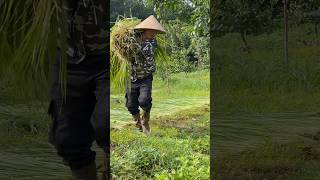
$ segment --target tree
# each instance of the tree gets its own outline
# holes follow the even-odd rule
[[[191,0],[172,0],[168,1],[158,0],[143,0],[147,7],[153,8],[158,18],[166,21],[173,20],[177,19],[184,22],[189,22],[189,21],[191,17],[191,13],[194,9],[193,4],[192,6]]]
[[[318,44],[318,25],[320,22],[320,8],[319,10],[310,12],[305,15],[304,20],[313,24],[314,24],[314,27],[315,37],[317,41]]]
[[[288,66],[289,61],[288,58],[288,16],[287,12],[288,8],[288,2],[287,0],[283,0],[284,16],[284,43],[284,61],[287,66]]]
[[[209,14],[209,0],[174,0],[170,1],[154,0],[145,0],[144,2],[150,7],[154,7],[157,17],[165,23],[167,27],[174,26],[176,27],[171,29],[172,32],[168,32],[168,39],[175,38],[174,32],[176,31],[183,30],[179,34],[179,36],[184,35],[183,37],[184,39],[188,38],[190,43],[186,48],[174,43],[179,43],[179,41],[172,41],[170,45],[177,53],[184,54],[182,58],[186,60],[186,56],[190,49],[194,49],[198,59],[203,68],[208,68],[209,66]],[[176,24],[180,24],[180,26]]]
[[[222,1],[215,5],[218,10],[217,18],[215,22],[219,28],[214,30],[213,35],[216,36],[221,36],[227,33],[239,33],[244,45],[244,49],[248,52],[250,52],[250,48],[247,39],[247,35],[258,35],[262,33],[269,32],[274,28],[273,19],[273,8],[278,1],[274,0],[268,0],[270,1],[262,0],[231,0],[229,1]]]
[[[150,15],[154,13],[152,8],[148,7],[147,8],[142,0],[111,0],[110,5],[111,9],[110,18],[111,22],[115,22],[119,15],[120,15],[128,17],[132,15],[134,17],[136,17],[140,19],[143,19]]]

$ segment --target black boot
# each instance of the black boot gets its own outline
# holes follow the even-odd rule
[[[99,180],[97,179],[97,175],[96,166],[94,162],[82,168],[76,170],[72,170],[72,174],[75,179],[76,180]]]

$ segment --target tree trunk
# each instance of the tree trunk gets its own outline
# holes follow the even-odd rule
[[[316,44],[317,45],[319,45],[318,32],[318,23],[315,23],[315,28],[314,26],[315,30],[314,28],[315,32]]]
[[[241,38],[243,42],[245,51],[248,51],[246,52],[250,53],[250,48],[246,39],[246,33],[244,32],[239,33],[241,34]]]
[[[287,66],[288,66],[289,62],[288,57],[288,21],[287,6],[288,3],[287,0],[283,0],[284,7],[283,11],[284,9],[284,61]]]

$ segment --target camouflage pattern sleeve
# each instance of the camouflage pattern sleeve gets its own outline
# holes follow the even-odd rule
[[[67,18],[66,22],[67,22],[68,31],[67,38],[67,47],[66,54],[70,56],[70,63],[79,63],[84,59],[86,55],[94,55],[106,53],[108,52],[109,42],[109,27],[109,21],[108,0],[64,0],[62,9],[66,12]]]
[[[87,0],[85,1],[81,0],[78,14],[75,20],[79,22],[84,26],[76,30],[83,31],[83,35],[84,45],[85,49],[88,54],[97,54],[106,53],[107,49],[109,45],[108,35],[109,27],[108,29],[109,23],[107,7],[107,0]]]
[[[153,40],[147,40],[141,43],[140,51],[138,52],[134,62],[132,64],[132,74],[131,78],[133,82],[137,80],[138,79],[142,79],[152,74],[156,71],[156,66],[154,58],[155,54],[155,49],[156,51],[157,44],[155,39],[151,39]]]
[[[157,45],[156,41],[154,38],[153,40],[149,40],[145,41],[145,43],[142,48],[142,52],[145,58],[151,58],[149,57],[153,58],[154,56]]]

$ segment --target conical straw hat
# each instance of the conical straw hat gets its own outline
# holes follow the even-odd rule
[[[152,15],[151,15],[135,27],[134,29],[150,29],[159,31],[159,33],[165,33],[165,30],[155,17]]]

